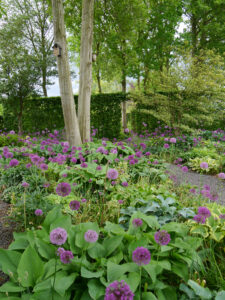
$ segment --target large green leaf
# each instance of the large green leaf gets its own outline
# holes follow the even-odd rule
[[[0,292],[9,292],[7,293],[16,292],[21,292],[25,290],[27,288],[22,287],[17,284],[10,281],[7,282],[0,287]]]
[[[95,244],[92,248],[88,249],[88,253],[90,257],[95,259],[100,258],[106,257],[106,250],[101,244],[97,243],[96,243]]]
[[[50,259],[55,257],[55,254],[56,250],[54,246],[49,243],[46,242],[40,239],[36,238],[35,241],[39,254],[43,257],[49,260],[50,260]]]
[[[81,267],[81,276],[85,278],[98,278],[102,276],[104,272],[104,270],[102,270],[95,272],[90,271],[83,267]]]
[[[225,298],[225,291],[221,291],[219,292],[218,292],[215,298],[215,300],[224,300]]]
[[[101,284],[99,280],[95,279],[93,279],[88,281],[88,288],[89,294],[93,300],[97,300],[99,297],[104,295],[105,293],[105,287]]]
[[[0,247],[0,266],[2,271],[8,275],[10,275],[12,272],[14,276],[15,278],[15,276],[19,262],[21,258],[21,253],[15,251],[2,249]]]
[[[48,213],[43,223],[43,225],[48,231],[50,228],[50,226],[53,222],[61,217],[62,217],[62,215],[61,211],[59,207],[56,207]]]
[[[150,292],[145,292],[143,293],[142,294],[142,300],[157,300],[156,296],[152,293]]]
[[[107,238],[106,238],[103,243],[103,246],[106,250],[106,257],[110,255],[121,243],[123,239],[123,236],[115,236]]]
[[[69,216],[63,216],[59,217],[51,223],[50,227],[50,231],[51,231],[56,228],[60,227],[65,229],[68,233],[68,231],[71,227],[72,223],[71,225],[71,217]]]
[[[27,287],[33,287],[35,284],[37,280],[43,273],[44,264],[40,258],[35,250],[35,249],[30,246],[24,251],[22,255],[17,270],[19,278],[20,276],[22,286]]]
[[[210,299],[212,299],[212,294],[208,288],[205,288],[199,285],[199,284],[192,280],[188,280],[188,284],[200,298],[205,300]]]
[[[64,297],[64,296],[66,292],[69,288],[74,282],[76,278],[78,275],[77,273],[73,273],[69,275],[65,272],[63,271],[59,271],[61,272],[56,273],[55,283],[54,288],[58,294]],[[52,286],[53,286],[54,277],[51,278]]]

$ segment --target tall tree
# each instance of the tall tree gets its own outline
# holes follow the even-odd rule
[[[53,55],[52,57],[53,35],[53,26],[50,18],[48,0],[11,0],[7,2],[8,10],[10,14],[23,16],[24,24],[24,29],[23,33],[27,47],[32,48],[38,58],[41,69],[40,69],[42,77],[42,87],[43,95],[47,97],[47,86],[51,83],[49,78],[56,75],[56,65]]]
[[[57,57],[57,61],[59,78],[59,82],[63,113],[66,131],[66,136],[70,146],[75,146],[81,144],[81,138],[80,134],[78,121],[76,113],[70,74],[69,60],[66,39],[66,35],[64,21],[64,9],[62,0],[52,0],[52,8],[54,28],[54,36],[55,42],[61,49],[61,55]]]
[[[82,19],[81,36],[80,59],[80,73],[79,86],[78,109],[78,116],[81,138],[83,142],[90,140],[90,103],[91,97],[92,75],[92,52],[93,30],[94,3],[94,0],[82,0]]]

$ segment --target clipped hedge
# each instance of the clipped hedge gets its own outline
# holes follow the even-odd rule
[[[96,129],[98,129],[97,133],[98,137],[114,138],[119,136],[121,131],[121,102],[126,101],[126,94],[120,93],[114,93],[110,94],[102,94],[92,95],[91,100],[91,126]],[[61,102],[61,97],[47,97],[45,98],[29,99],[24,102],[23,122],[23,130],[26,132],[31,132],[43,130],[47,128],[50,130],[64,128],[64,123]],[[12,129],[17,130],[17,119],[10,108],[11,107],[4,107],[4,127],[10,130]],[[76,94],[74,98],[77,109],[78,97]]]

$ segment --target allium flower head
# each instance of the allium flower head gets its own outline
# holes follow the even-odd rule
[[[200,164],[200,168],[204,169],[208,169],[208,163],[206,162],[201,162]]]
[[[122,186],[125,187],[129,186],[128,185],[128,184],[125,180],[123,183],[122,181]]]
[[[79,210],[80,206],[80,202],[75,200],[74,200],[70,202],[69,205],[71,210]]]
[[[210,217],[211,215],[211,214],[210,210],[206,207],[199,207],[198,210],[198,215],[201,215],[205,217],[206,218]]]
[[[195,215],[193,218],[193,220],[200,224],[205,224],[206,218],[205,216],[201,215]]]
[[[38,216],[39,216],[43,215],[43,211],[40,209],[36,209],[35,211],[35,215]]]
[[[109,169],[107,173],[107,178],[113,180],[117,179],[118,177],[118,171],[115,169]]]
[[[12,159],[9,163],[9,167],[13,167],[19,165],[19,161],[16,159]]]
[[[219,173],[218,176],[218,178],[223,179],[225,179],[225,173]]]
[[[129,285],[123,280],[119,281],[121,282],[115,281],[109,285],[106,289],[104,300],[133,300],[134,296],[134,295],[130,289]]]
[[[123,204],[123,200],[118,200],[119,205],[120,204]]]
[[[61,262],[65,264],[69,264],[70,262],[74,257],[72,252],[70,251],[65,250],[60,253],[60,258]]]
[[[88,166],[88,164],[84,162],[82,162],[81,165],[82,168],[87,168]]]
[[[25,188],[29,187],[29,183],[25,182],[24,181],[21,185]]]
[[[140,266],[142,265],[146,265],[149,264],[149,263],[151,259],[151,255],[148,249],[147,249],[143,247],[139,247],[137,248],[133,251],[132,258],[133,262],[134,262]]]
[[[176,143],[176,138],[170,138],[170,143]]]
[[[53,229],[50,234],[50,240],[52,244],[61,245],[65,243],[67,239],[67,233],[65,229],[59,227],[54,229]]]
[[[60,196],[64,197],[69,195],[71,191],[71,187],[69,183],[61,182],[63,183],[59,183],[56,188],[56,193]]]
[[[57,250],[56,254],[58,255],[56,256],[60,256],[62,252],[63,253],[65,250],[65,249],[61,247],[60,246]]]
[[[182,169],[182,170],[184,173],[188,172],[188,167],[187,166],[183,166]]]
[[[170,147],[169,144],[165,143],[167,144],[164,144],[164,148],[167,149]]]
[[[88,230],[87,233],[86,231],[84,237],[87,242],[91,243],[95,243],[98,239],[98,233],[96,231],[92,230]]]
[[[41,163],[40,165],[40,169],[44,171],[48,170],[48,165],[44,163]]]
[[[132,223],[134,227],[138,227],[142,226],[143,222],[140,218],[135,218],[137,219],[133,219]]]
[[[154,236],[156,243],[157,243],[162,246],[163,245],[167,245],[170,241],[171,237],[170,239],[170,234],[166,231],[165,230],[161,230],[161,231],[156,232]]]
[[[220,214],[219,218],[221,219],[225,219],[225,214]]]

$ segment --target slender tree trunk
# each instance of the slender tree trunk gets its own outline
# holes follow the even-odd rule
[[[46,88],[47,84],[46,67],[43,67],[42,70],[42,88],[44,96],[47,97],[47,86]]]
[[[148,79],[149,71],[148,67],[145,67],[144,78],[144,91],[148,90],[147,89],[147,85]]]
[[[66,35],[64,21],[64,11],[63,4],[62,0],[52,0],[52,7],[54,27],[54,35],[55,43],[58,43],[61,47],[61,56],[57,56],[57,62],[59,78],[59,82],[61,99],[65,125],[66,131],[66,136],[67,140],[71,146],[75,146],[81,144],[81,140],[78,121],[76,114],[75,107],[74,99],[71,80],[68,54],[66,40]]]
[[[138,74],[137,82],[138,90],[140,90],[140,74]]]
[[[98,68],[97,73],[96,78],[97,76],[98,89],[99,93],[102,93],[101,82],[100,71]]]
[[[197,34],[198,36],[197,29],[197,19],[195,15],[193,13],[191,16],[191,33],[192,49],[192,57],[195,57],[197,53]]]
[[[126,53],[125,55],[126,41],[124,40],[123,39],[121,48],[122,56],[122,66],[123,64],[122,71],[122,83],[121,81],[122,87],[122,92],[125,93],[126,93]],[[126,101],[122,102],[122,123],[123,129],[126,129],[127,127],[126,108]]]
[[[82,19],[81,38],[80,61],[80,75],[79,86],[78,109],[78,116],[79,124],[80,128],[81,138],[83,142],[90,140],[90,105],[91,97],[92,75],[92,53],[93,31],[94,7],[94,0],[82,0]]]

